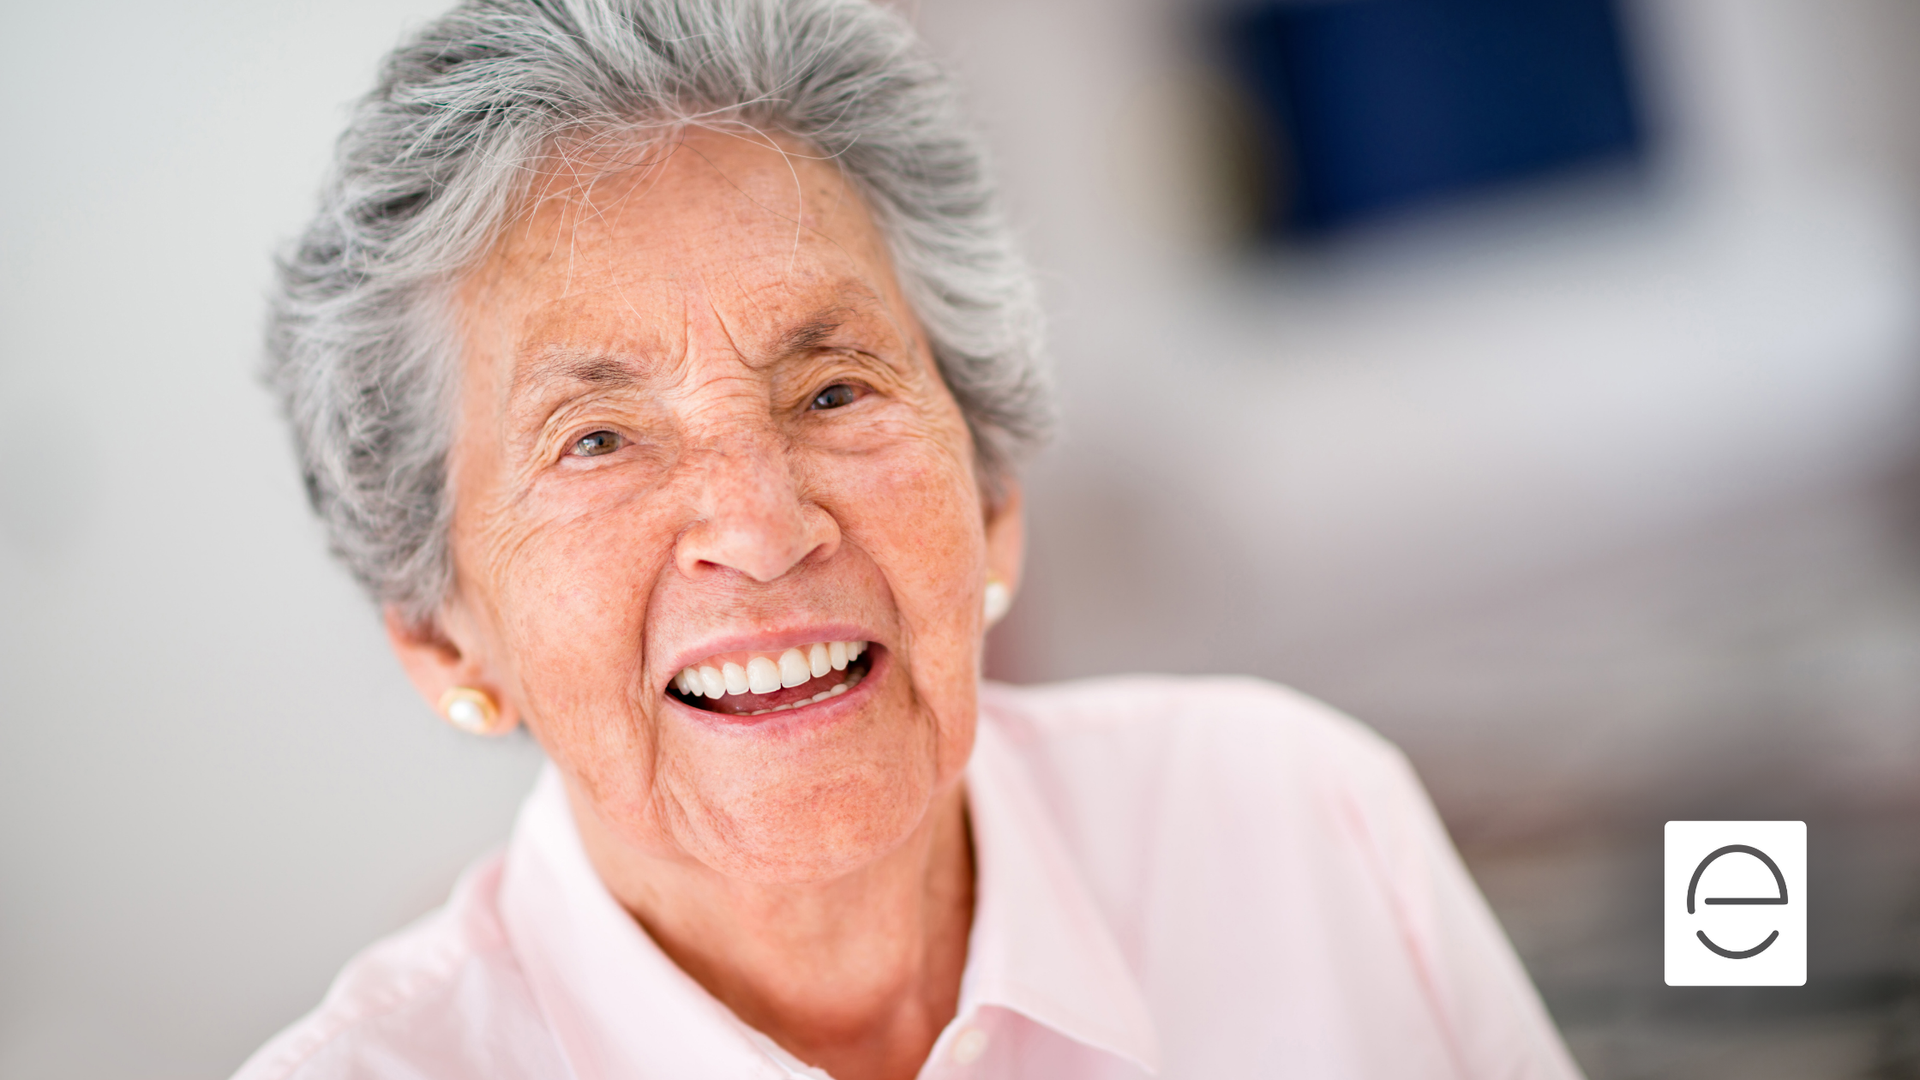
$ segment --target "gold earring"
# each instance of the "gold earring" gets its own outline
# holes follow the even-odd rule
[[[985,622],[990,627],[1002,619],[1011,607],[1012,596],[1008,586],[996,576],[990,575],[987,580],[983,597]]]
[[[456,686],[447,690],[439,701],[439,710],[448,722],[463,731],[478,735],[490,735],[499,733],[500,721],[498,705],[490,694],[472,687]]]

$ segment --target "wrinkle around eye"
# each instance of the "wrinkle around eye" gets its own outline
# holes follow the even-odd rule
[[[526,448],[525,466],[529,471],[529,479],[544,473],[581,474],[640,463],[656,455],[659,448],[650,444],[643,432],[635,432],[633,424],[610,417],[578,418],[564,426],[558,425],[533,437]]]
[[[542,468],[559,463],[579,464],[608,458],[628,456],[627,452],[649,444],[658,425],[638,403],[626,399],[628,395],[602,391],[580,395],[547,407],[537,423],[528,423],[523,451],[531,462],[539,462]],[[582,442],[597,434],[611,435],[613,444],[598,453],[581,453]]]

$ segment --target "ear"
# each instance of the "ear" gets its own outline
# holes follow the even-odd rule
[[[391,646],[404,671],[425,701],[439,714],[448,691],[461,687],[479,690],[490,697],[498,710],[498,719],[488,734],[503,734],[513,729],[520,719],[510,699],[477,659],[475,649],[462,647],[443,628],[443,620],[437,617],[419,624],[407,619],[392,604],[383,607],[383,622]]]
[[[985,522],[988,572],[1006,586],[1010,593],[1017,595],[1023,567],[1024,551],[1024,524],[1023,493],[1017,481],[1005,481],[1003,496],[996,505],[987,508]]]

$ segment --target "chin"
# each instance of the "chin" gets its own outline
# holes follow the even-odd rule
[[[842,877],[880,859],[904,843],[926,819],[937,794],[930,770],[893,770],[870,766],[823,780],[816,776],[799,783],[784,783],[771,779],[747,798],[710,816],[694,836],[681,840],[703,863],[728,876],[764,884],[816,883]]]

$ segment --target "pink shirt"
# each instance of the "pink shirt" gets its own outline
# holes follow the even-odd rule
[[[920,1076],[1091,1080],[1109,1078],[1573,1078],[1579,1074],[1402,755],[1367,729],[1313,701],[1260,681],[1122,678],[1030,689],[987,686],[967,781],[978,899],[957,1015],[936,1043]],[[746,1025],[668,959],[600,884],[580,845],[559,780],[550,767],[526,802],[509,846],[469,869],[444,907],[352,960],[318,1009],[271,1041],[241,1069],[238,1080],[565,1077],[589,1080],[824,1077]]]

